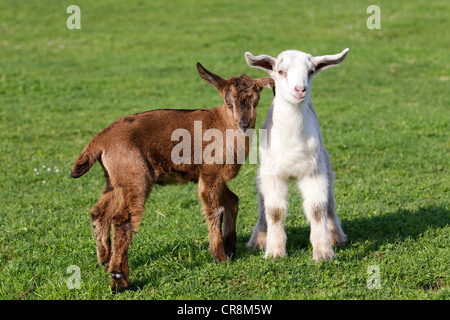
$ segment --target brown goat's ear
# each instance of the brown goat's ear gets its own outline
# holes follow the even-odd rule
[[[200,75],[203,79],[212,85],[220,92],[222,92],[227,83],[227,81],[219,76],[207,70],[198,62],[197,63],[197,68]]]
[[[275,95],[275,82],[271,77],[267,77],[265,78],[255,79],[255,81],[261,90],[265,88],[272,89],[274,97]]]

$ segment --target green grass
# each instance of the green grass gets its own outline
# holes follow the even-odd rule
[[[450,216],[449,205],[449,41],[448,2],[410,0],[394,1],[198,1],[78,1],[81,11],[81,30],[68,30],[66,9],[73,1],[3,1],[0,8],[0,299],[449,299]],[[301,208],[301,200],[293,185],[289,195],[289,210],[285,225],[288,238],[286,258],[277,261],[263,259],[261,252],[250,251],[245,247],[257,218],[255,165],[245,165],[230,187],[240,198],[240,209],[237,222],[238,242],[236,261],[216,264],[209,255],[207,227],[202,216],[195,185],[155,187],[149,199],[141,226],[130,247],[131,290],[117,296],[109,291],[109,276],[97,263],[89,211],[98,199],[104,183],[100,167],[96,164],[87,175],[77,180],[71,179],[68,172],[77,156],[91,137],[120,116],[162,107],[193,108],[221,105],[220,95],[198,76],[195,65],[198,60],[208,69],[225,77],[246,73],[255,77],[266,76],[263,72],[246,66],[244,52],[275,55],[286,49],[299,49],[315,55],[338,53],[348,46],[351,52],[340,67],[324,71],[314,80],[312,99],[319,117],[325,144],[331,156],[336,174],[335,192],[338,212],[349,241],[345,246],[336,250],[337,261],[314,263],[309,238],[309,227]],[[375,3],[381,8],[381,30],[368,30],[366,8]],[[81,289],[67,289],[66,280],[71,276],[66,269],[72,265],[80,266]],[[258,128],[262,125],[271,101],[271,92],[264,91],[258,109]],[[381,288],[369,290],[367,286],[369,266],[379,266]]]

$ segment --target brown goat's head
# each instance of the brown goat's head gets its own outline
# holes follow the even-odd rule
[[[255,127],[256,113],[255,109],[259,103],[260,93],[263,88],[269,88],[273,90],[275,85],[273,79],[269,77],[266,78],[254,79],[244,74],[239,77],[232,77],[228,79],[224,79],[207,70],[199,63],[197,63],[197,68],[201,77],[216,88],[223,98],[224,102],[227,107],[227,112],[229,116],[229,119],[233,119],[236,129],[245,132],[247,129]]]

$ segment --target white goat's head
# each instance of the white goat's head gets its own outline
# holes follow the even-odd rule
[[[312,78],[320,71],[329,67],[336,66],[343,62],[349,50],[347,48],[340,53],[333,55],[315,56],[296,50],[288,50],[280,53],[276,59],[267,55],[254,56],[249,52],[244,53],[246,60],[249,66],[261,69],[267,72],[275,80],[276,94],[285,100],[293,104],[297,105],[309,99]]]

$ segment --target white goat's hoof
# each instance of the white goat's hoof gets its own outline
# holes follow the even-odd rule
[[[347,236],[341,231],[343,230],[339,230],[339,231],[331,233],[330,231],[331,241],[332,246],[342,246],[346,243],[347,239]]]
[[[324,250],[313,250],[313,260],[317,262],[324,260],[332,260],[335,258],[335,254],[333,250],[330,248],[328,248]]]
[[[282,258],[286,256],[286,254],[285,250],[274,250],[270,251],[266,251],[264,255],[264,258],[269,258],[278,259]]]
[[[249,241],[246,246],[250,249],[264,250],[266,245],[266,232],[261,232],[257,233],[254,233]]]

